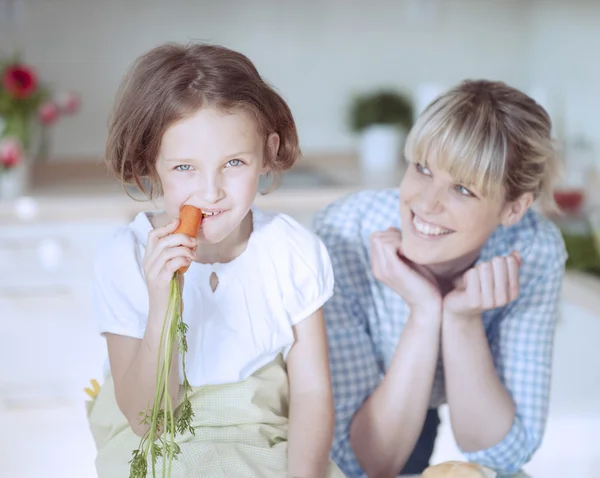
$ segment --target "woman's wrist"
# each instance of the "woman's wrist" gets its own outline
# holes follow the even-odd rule
[[[442,314],[442,318],[444,325],[455,326],[462,326],[460,327],[468,326],[472,324],[481,320],[482,314],[478,312],[461,313],[443,310]]]
[[[433,301],[426,304],[414,305],[410,306],[411,311],[410,320],[416,324],[439,328],[441,324],[443,316],[441,302]]]

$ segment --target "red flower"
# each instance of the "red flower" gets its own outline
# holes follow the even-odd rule
[[[22,158],[23,154],[20,143],[18,140],[11,138],[6,138],[0,141],[0,166],[7,168],[13,167],[19,164]]]
[[[36,90],[38,81],[36,76],[32,69],[26,66],[18,64],[15,64],[8,67],[4,72],[2,80],[4,88],[17,99],[23,99],[28,97]]]
[[[59,109],[55,103],[51,102],[46,102],[40,107],[39,112],[39,117],[42,123],[46,125],[50,125],[54,123],[57,119],[59,115]]]

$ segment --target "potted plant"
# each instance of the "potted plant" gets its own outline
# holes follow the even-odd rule
[[[364,174],[386,174],[394,172],[398,169],[399,160],[402,154],[403,140],[413,124],[413,107],[411,99],[407,96],[397,91],[389,89],[383,89],[358,95],[352,101],[350,111],[350,123],[352,131],[359,134],[359,157],[362,170]]]
[[[21,195],[27,190],[31,163],[37,158],[46,154],[48,147],[48,130],[61,116],[75,113],[79,107],[79,98],[73,93],[64,92],[56,96],[52,95],[50,88],[42,84],[33,68],[16,57],[0,62],[0,199],[10,199]]]

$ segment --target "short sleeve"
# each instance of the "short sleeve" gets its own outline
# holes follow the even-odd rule
[[[281,262],[287,262],[287,266],[280,269],[285,271],[287,282],[284,292],[284,305],[291,325],[295,325],[319,310],[333,296],[334,278],[330,257],[324,245],[318,236],[291,218],[285,215],[281,215],[282,227],[282,242],[286,244],[284,255]]]
[[[111,333],[141,339],[145,332],[148,310],[148,295],[144,280],[138,243],[133,232],[129,229],[122,229],[117,231],[97,252],[93,262],[92,293],[92,309],[100,334]]]

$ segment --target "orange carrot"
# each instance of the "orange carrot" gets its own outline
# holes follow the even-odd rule
[[[180,223],[174,232],[174,234],[183,233],[193,238],[196,238],[198,231],[203,219],[203,212],[199,209],[190,205],[183,205],[180,211]],[[189,266],[183,266],[177,271],[182,274],[185,273],[189,267]]]

